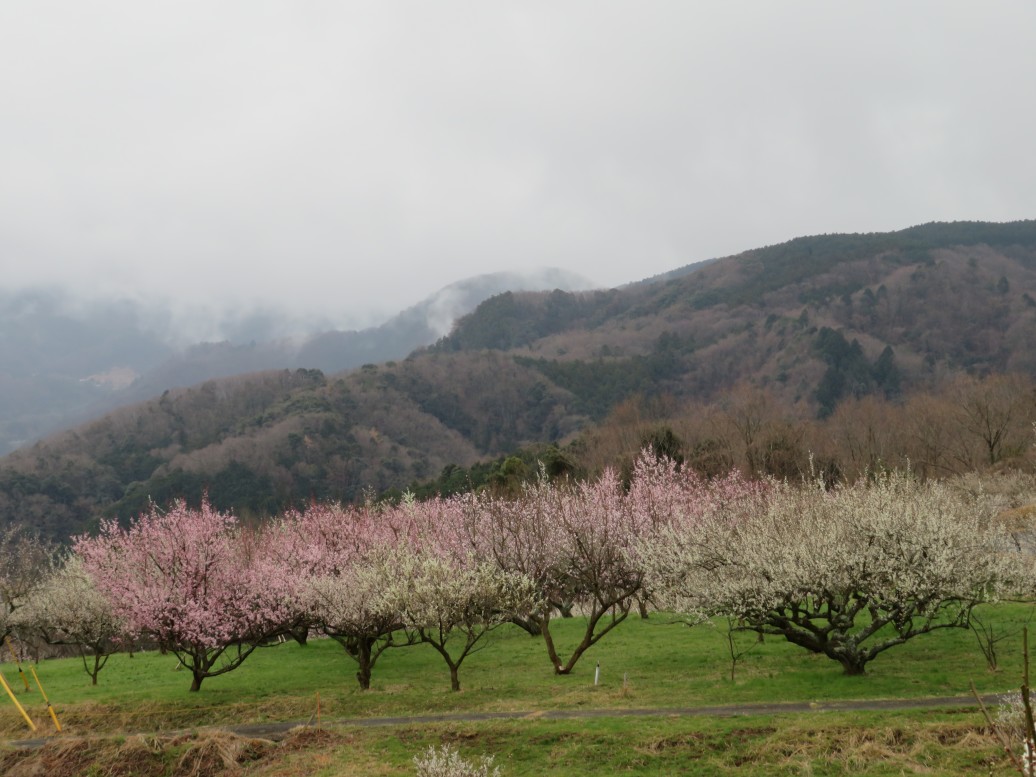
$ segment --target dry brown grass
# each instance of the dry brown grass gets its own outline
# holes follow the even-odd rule
[[[401,728],[390,731],[340,731],[299,727],[278,743],[215,732],[168,737],[131,737],[124,740],[80,739],[56,740],[34,751],[0,751],[0,774],[10,777],[310,777],[315,774],[382,776],[409,774],[409,762],[398,753],[415,753],[431,744],[451,743],[469,751],[494,753],[503,758],[517,751],[543,751],[539,765],[552,774],[576,774],[567,767],[584,763],[603,747],[619,754],[615,770],[654,764],[660,773],[678,773],[694,764],[693,774],[939,774],[1005,774],[1006,765],[993,738],[981,724],[948,719],[930,723],[908,718],[871,723],[821,717],[808,721],[767,722],[756,726],[738,725],[687,730],[685,723],[664,719],[632,722],[618,727],[611,721],[587,728],[585,723],[504,724]],[[616,773],[600,763],[601,774]],[[630,751],[642,757],[625,757]]]
[[[190,743],[178,760],[172,773],[173,777],[214,777],[239,774],[244,763],[260,761],[273,752],[276,746],[269,741],[240,737],[223,731],[205,735]]]
[[[865,771],[877,764],[885,764],[888,769],[904,774],[946,773],[933,764],[949,759],[960,762],[995,749],[995,738],[982,726],[950,724],[928,726],[860,728],[851,726],[828,728],[783,729],[775,736],[758,742],[740,757],[739,766],[777,764],[789,771],[797,769],[803,774],[811,774],[814,765],[820,764],[839,773],[851,774]],[[989,762],[976,760],[971,766],[987,771],[993,765]]]
[[[0,753],[0,772],[7,777],[82,777],[85,773],[102,777],[228,777],[241,773],[245,764],[262,761],[276,752],[277,746],[269,741],[237,736],[224,732],[206,732],[199,735],[186,735],[174,737],[131,737],[125,740],[80,738],[52,741],[37,749],[10,750]]]

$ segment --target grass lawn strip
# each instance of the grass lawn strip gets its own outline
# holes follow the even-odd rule
[[[356,758],[365,753],[374,774],[406,774],[410,756],[454,731],[464,731],[476,743],[469,752],[496,754],[507,774],[580,774],[564,765],[580,751],[579,732],[640,732],[628,747],[646,749],[646,771],[619,769],[616,773],[663,773],[649,743],[658,731],[743,730],[743,719],[671,717],[665,711],[736,709],[746,705],[799,704],[812,709],[789,720],[752,710],[751,719],[766,719],[782,733],[800,732],[801,720],[815,720],[817,742],[838,740],[838,748],[802,745],[804,756],[781,755],[790,771],[767,771],[754,767],[751,774],[842,774],[847,767],[852,729],[862,737],[860,748],[884,747],[895,754],[888,771],[853,771],[862,774],[899,774],[912,757],[928,773],[961,774],[964,755],[955,756],[957,769],[923,765],[942,761],[932,741],[978,737],[975,751],[995,759],[998,749],[969,703],[949,729],[929,730],[929,720],[946,720],[947,711],[864,712],[830,709],[850,702],[889,699],[950,699],[952,706],[967,696],[969,679],[986,695],[1016,689],[1022,669],[1014,635],[1001,643],[999,672],[988,671],[973,635],[965,630],[944,631],[919,638],[878,658],[863,677],[844,677],[840,665],[771,637],[755,647],[738,666],[736,682],[730,682],[723,635],[708,626],[687,628],[657,614],[646,620],[633,618],[600,643],[571,677],[553,676],[541,642],[510,626],[496,633],[487,649],[471,657],[462,670],[463,692],[450,692],[448,671],[436,653],[425,646],[390,651],[376,667],[371,691],[361,692],[354,679],[355,666],[335,642],[314,639],[306,646],[287,644],[260,650],[238,670],[208,682],[199,694],[188,694],[189,675],[175,670],[175,657],[154,652],[114,656],[93,688],[78,659],[42,661],[37,669],[71,742],[77,736],[113,734],[135,741],[140,731],[171,731],[312,719],[319,693],[323,721],[480,714],[514,716],[539,711],[532,720],[442,721],[362,730],[354,725],[333,735],[357,743]],[[1014,634],[1032,615],[1028,605],[999,605],[986,613],[1003,633]],[[777,749],[776,734],[757,734],[728,740],[731,758],[757,758],[748,747]],[[899,719],[918,748],[913,755],[886,743],[886,717]],[[0,705],[0,734],[9,739],[31,737],[11,704]],[[39,694],[17,694],[43,731],[50,725]],[[329,760],[327,774],[349,774],[332,745],[310,744]],[[714,771],[693,771],[685,764],[672,773],[724,773],[727,755],[708,755]],[[522,740],[521,732],[566,731],[561,742],[548,745],[548,739]],[[559,639],[578,639],[579,622],[558,622]],[[400,735],[409,742],[406,758],[387,743]],[[618,751],[628,749],[619,735],[599,734]],[[536,767],[524,771],[518,753],[528,752]],[[18,680],[14,665],[0,666],[9,680]],[[592,685],[596,661],[601,663],[601,685]],[[264,774],[261,758],[247,773]],[[550,719],[578,713],[580,720]],[[373,767],[376,760],[396,766]]]

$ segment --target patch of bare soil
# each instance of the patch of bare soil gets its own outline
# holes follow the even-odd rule
[[[300,726],[289,731],[278,746],[281,751],[291,752],[315,748],[325,748],[341,744],[348,741],[348,738],[339,733],[325,729]]]

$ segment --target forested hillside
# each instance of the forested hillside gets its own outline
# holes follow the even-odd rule
[[[787,404],[807,404],[826,414],[844,397],[875,393],[890,394],[940,384],[949,373],[1036,372],[1036,352],[1028,346],[1036,329],[1036,221],[1000,225],[964,223],[926,225],[888,234],[806,237],[712,263],[701,270],[665,282],[589,294],[502,295],[484,303],[434,348],[443,353],[483,348],[508,349],[575,394],[583,409],[601,418],[619,398],[634,392],[714,398],[741,381],[768,388]]]
[[[310,369],[244,375],[173,391],[0,459],[0,520],[26,520],[58,538],[82,530],[103,514],[126,516],[181,495],[196,501],[207,490],[214,504],[259,516],[314,499],[357,500],[365,493],[457,482],[478,460],[497,459],[497,464],[476,468],[482,478],[495,471],[498,482],[535,470],[533,459],[545,444],[558,443],[564,471],[591,471],[622,462],[641,444],[667,446],[704,472],[738,466],[752,472],[791,475],[809,466],[810,452],[834,477],[908,459],[934,474],[1025,459],[1032,442],[1036,320],[1036,221],[1003,224],[930,224],[889,234],[817,236],[760,249],[624,288],[597,292],[506,293],[485,301],[436,345],[405,358],[332,376]]]
[[[431,355],[422,359],[365,368],[332,379],[315,370],[281,371],[240,376],[164,393],[162,398],[130,407],[5,457],[0,468],[0,511],[6,520],[24,520],[58,537],[83,530],[101,511],[126,517],[146,508],[149,499],[161,504],[181,495],[196,499],[207,490],[214,505],[258,516],[315,499],[356,500],[366,491],[376,492],[438,474],[449,463],[469,465],[487,452],[510,450],[526,441],[563,436],[577,429],[578,420],[565,416],[565,393],[503,355],[465,355],[449,358]]]

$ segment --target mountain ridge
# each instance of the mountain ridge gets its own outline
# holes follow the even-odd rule
[[[356,500],[381,491],[435,478],[451,466],[464,467],[529,446],[571,443],[630,401],[705,408],[708,403],[728,403],[742,391],[758,391],[799,419],[837,419],[844,404],[863,401],[904,402],[923,392],[941,391],[960,377],[1012,373],[1036,377],[1036,355],[1029,346],[1036,334],[1036,220],[999,225],[974,222],[923,225],[893,233],[811,236],[721,259],[664,281],[599,291],[505,292],[482,302],[442,339],[403,358],[331,375],[315,370],[286,370],[227,378],[173,391],[0,459],[0,521],[26,516],[57,536],[87,525],[101,513],[126,517],[156,501],[208,492],[215,505],[261,515],[314,499]],[[771,466],[791,466],[788,452],[774,451]],[[789,430],[782,445],[799,445]]]

